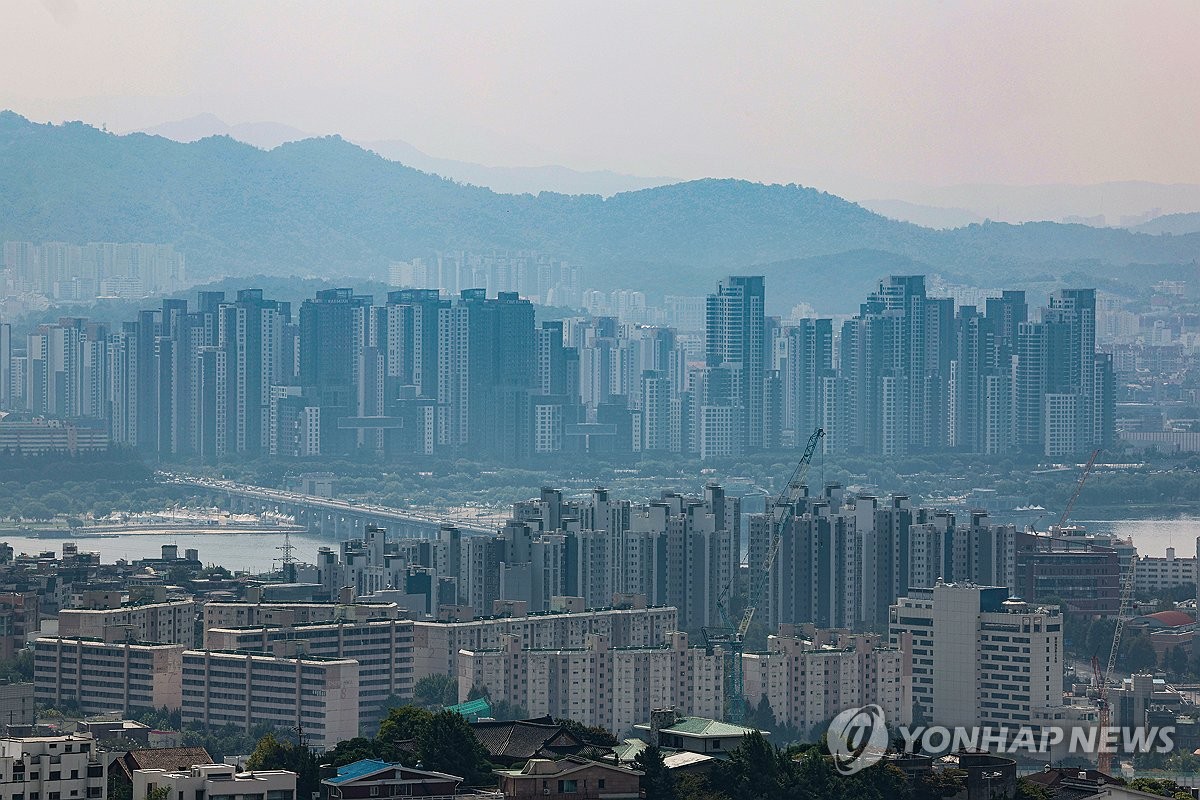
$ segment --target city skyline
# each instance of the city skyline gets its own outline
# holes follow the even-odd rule
[[[7,322],[0,329],[0,399],[6,409],[107,428],[112,442],[167,459],[194,457],[211,464],[239,454],[296,458],[370,452],[393,459],[471,453],[511,464],[558,453],[633,457],[643,452],[668,452],[713,459],[800,446],[815,427],[825,430],[824,453],[895,455],[957,451],[991,456],[1021,451],[1062,458],[1113,445],[1117,436],[1114,354],[1098,349],[1095,289],[1063,289],[1052,292],[1047,306],[1031,314],[1023,291],[1007,290],[985,300],[985,309],[927,295],[924,275],[892,276],[880,283],[835,335],[831,318],[782,319],[765,314],[767,289],[762,276],[729,276],[706,298],[702,332],[626,322],[615,316],[586,316],[536,322],[535,305],[515,291],[404,289],[389,291],[384,306],[350,288],[320,290],[298,306],[264,297],[261,289],[198,292],[195,306],[176,298],[112,328],[75,317],[35,327],[22,352]],[[33,430],[38,441],[53,432]]]

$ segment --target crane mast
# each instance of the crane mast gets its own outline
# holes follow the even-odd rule
[[[1108,702],[1108,688],[1110,678],[1114,670],[1122,636],[1125,626],[1132,613],[1135,562],[1131,562],[1129,569],[1123,571],[1119,603],[1112,644],[1105,670],[1101,673],[1098,657],[1093,656],[1093,671],[1096,679],[1099,710],[1099,723],[1102,734],[1099,738],[1100,744],[1097,761],[1098,770],[1106,774],[1111,774],[1113,755],[1104,744],[1103,733],[1111,723],[1111,708]]]
[[[1060,528],[1065,525],[1080,495],[1085,484],[1093,469],[1096,460],[1101,450],[1096,448],[1092,453],[1082,472],[1072,493],[1060,517],[1058,524]]]
[[[784,526],[794,512],[795,504],[801,499],[809,467],[824,432],[822,428],[817,428],[810,436],[802,456],[786,484],[775,498],[768,512],[770,516],[770,542],[761,568],[756,574],[755,565],[751,564],[746,606],[738,623],[734,625],[727,606],[737,579],[736,574],[718,595],[715,603],[724,628],[712,630],[706,628],[703,632],[708,646],[720,645],[724,650],[726,661],[725,675],[727,710],[726,715],[730,722],[739,723],[743,720],[745,707],[743,666],[741,657],[745,640],[758,606],[763,600],[770,573],[781,544]]]

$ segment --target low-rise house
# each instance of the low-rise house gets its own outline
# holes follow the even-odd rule
[[[575,756],[556,761],[549,759],[531,759],[520,770],[497,770],[499,788],[506,800],[519,800],[523,798],[537,798],[555,800],[578,800],[582,798],[595,798],[599,800],[636,800],[640,797],[642,772],[636,771]]]
[[[321,800],[354,800],[374,798],[409,797],[455,797],[462,781],[461,777],[433,771],[417,769],[373,759],[364,759],[337,768],[337,775],[321,780]]]
[[[213,764],[213,759],[204,747],[171,747],[139,749],[127,751],[112,762],[109,771],[108,796],[131,796],[134,772],[140,770],[155,769],[163,771],[180,771],[189,769],[196,765]]]
[[[534,758],[560,758],[570,755],[576,755],[592,747],[564,727],[547,718],[542,720],[508,721],[484,721],[472,723],[472,729],[480,742],[488,751],[490,761],[495,764],[512,767]]]
[[[744,736],[757,732],[756,729],[726,723],[702,717],[686,717],[678,715],[673,709],[654,710],[649,724],[637,724],[634,729],[648,733],[650,743],[655,744],[660,748],[723,757],[741,744]]]

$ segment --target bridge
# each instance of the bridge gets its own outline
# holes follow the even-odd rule
[[[436,538],[439,528],[445,525],[454,525],[465,535],[496,533],[495,529],[475,520],[444,516],[353,501],[299,493],[227,481],[173,473],[160,472],[156,475],[162,483],[186,486],[199,490],[200,495],[210,498],[213,504],[234,513],[271,514],[293,518],[298,524],[332,539],[343,540],[363,538],[366,527],[373,525],[386,529],[393,538]]]

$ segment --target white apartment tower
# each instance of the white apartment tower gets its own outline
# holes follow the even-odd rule
[[[931,589],[913,589],[891,607],[890,643],[908,654],[911,664],[913,701],[924,717],[936,724],[948,726],[1007,728],[1026,726],[1037,729],[1063,717],[1063,678],[1062,619],[1060,610],[1034,607],[1009,596],[1008,588],[939,583]]]

